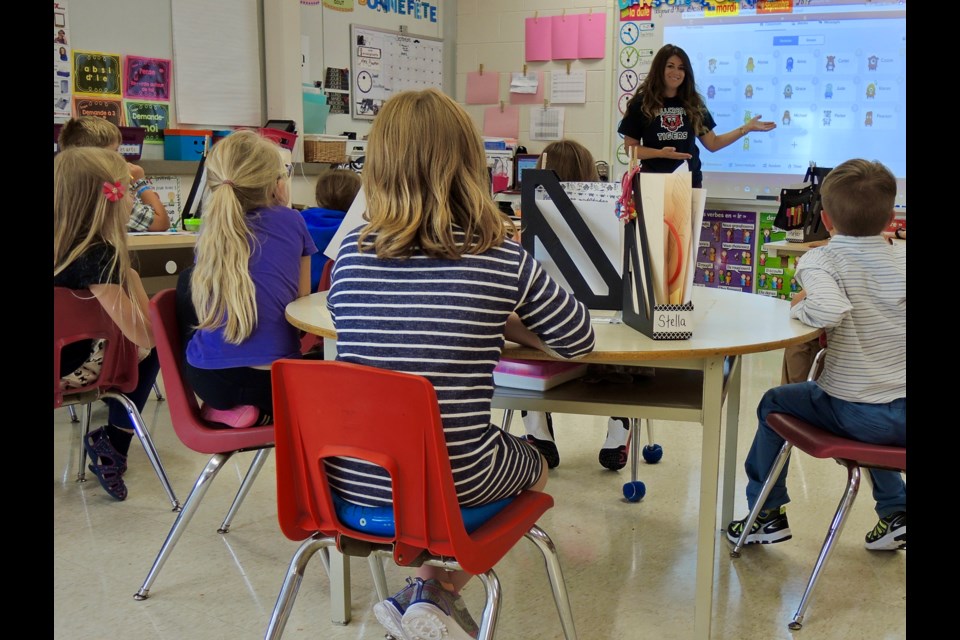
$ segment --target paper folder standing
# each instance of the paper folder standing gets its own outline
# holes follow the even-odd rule
[[[674,174],[637,173],[632,176],[633,196],[636,217],[627,223],[624,251],[624,319],[630,326],[656,339],[682,339],[692,337],[692,325],[689,318],[679,314],[692,311],[691,299],[695,266],[697,236],[692,230],[699,230],[702,223],[706,197],[705,189],[692,189],[691,175],[684,165]],[[661,314],[666,313],[674,314],[669,318]]]

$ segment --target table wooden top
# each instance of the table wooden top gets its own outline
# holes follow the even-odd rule
[[[194,233],[182,231],[175,232],[158,232],[130,233],[127,240],[128,248],[132,250],[163,249],[194,247],[199,233]]]
[[[742,292],[699,287],[693,287],[693,338],[686,340],[654,340],[626,325],[595,322],[596,345],[594,351],[581,358],[582,362],[608,362],[647,360],[674,360],[743,354],[773,350],[811,340],[822,331],[789,318],[789,301]],[[292,301],[286,308],[286,319],[298,328],[325,338],[336,339],[336,333],[326,305],[326,291]],[[551,359],[541,351],[508,342],[502,353],[502,357],[533,359]]]

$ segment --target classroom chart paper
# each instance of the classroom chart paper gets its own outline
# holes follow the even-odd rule
[[[510,97],[510,104],[542,104],[544,100],[544,77],[542,71],[530,72],[525,76],[520,73],[511,74],[514,78],[520,76],[521,80],[515,85],[524,91],[514,91],[515,82],[511,80]],[[528,92],[530,88],[534,88],[532,92]]]
[[[443,90],[443,39],[384,30],[353,24],[351,28],[352,90],[352,114],[355,119],[374,119],[381,106],[391,95],[406,90],[421,90],[433,87]]]
[[[484,114],[483,135],[489,137],[519,138],[519,116],[520,110],[518,106],[493,106],[485,109]]]
[[[578,59],[601,59],[605,57],[606,49],[606,16],[605,12],[579,14],[579,26]]]
[[[547,61],[552,60],[552,20],[548,17],[538,18],[525,18],[525,58],[526,62]]]
[[[466,104],[495,104],[499,102],[500,72],[477,72],[468,72],[466,80]]]
[[[565,109],[558,107],[534,107],[530,109],[530,138],[533,140],[560,140],[563,138]]]
[[[553,60],[570,60],[577,59],[579,55],[579,41],[580,25],[578,16],[562,16],[551,16],[552,25],[551,30],[551,47]]]
[[[551,77],[551,95],[550,102],[553,104],[584,104],[586,101],[586,70],[568,71],[553,71]]]

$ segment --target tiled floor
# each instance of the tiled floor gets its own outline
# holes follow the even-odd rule
[[[108,638],[165,639],[261,639],[296,543],[284,538],[276,522],[274,469],[272,455],[226,536],[216,532],[253,454],[237,454],[221,472],[144,602],[133,601],[175,517],[141,447],[134,441],[126,478],[130,496],[122,504],[107,496],[90,472],[86,484],[75,483],[79,429],[64,410],[54,412],[54,637],[75,640]],[[639,468],[648,493],[639,504],[625,503],[620,492],[630,467],[616,474],[600,468],[596,456],[605,434],[606,419],[555,414],[554,420],[561,461],[547,485],[557,504],[540,522],[558,546],[580,639],[641,638],[688,640],[693,632],[695,556],[701,427],[691,423],[654,422],[653,429],[665,453],[661,463]],[[729,545],[718,530],[712,638],[801,639],[882,639],[906,638],[906,552],[872,553],[862,549],[863,536],[876,522],[867,481],[813,597],[801,632],[788,632],[786,625],[795,610],[845,482],[845,472],[831,460],[816,460],[797,452],[792,463],[789,484],[793,501],[788,510],[794,539],[777,545],[747,547],[739,561],[729,559]],[[504,597],[497,637],[510,640],[563,638],[540,556],[533,545],[523,540],[498,566]],[[352,623],[337,627],[329,622],[329,589],[321,563],[317,557],[309,566],[286,630],[286,639],[383,639],[384,632],[372,614],[375,593],[365,561],[353,560]],[[166,405],[151,398],[144,415],[178,497],[184,501],[208,457],[186,449],[173,434]],[[738,462],[741,466],[756,426],[754,410],[763,391],[779,381],[781,352],[745,356]],[[479,619],[484,589],[476,580],[463,593],[475,618]],[[746,514],[742,471],[737,477],[737,518]],[[401,587],[405,573],[389,564],[386,572],[392,589]],[[94,426],[106,417],[102,407],[95,410]]]

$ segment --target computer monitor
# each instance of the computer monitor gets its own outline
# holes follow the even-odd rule
[[[513,190],[521,190],[522,176],[523,172],[527,169],[531,169],[535,168],[540,154],[517,154],[514,159],[513,166]]]

